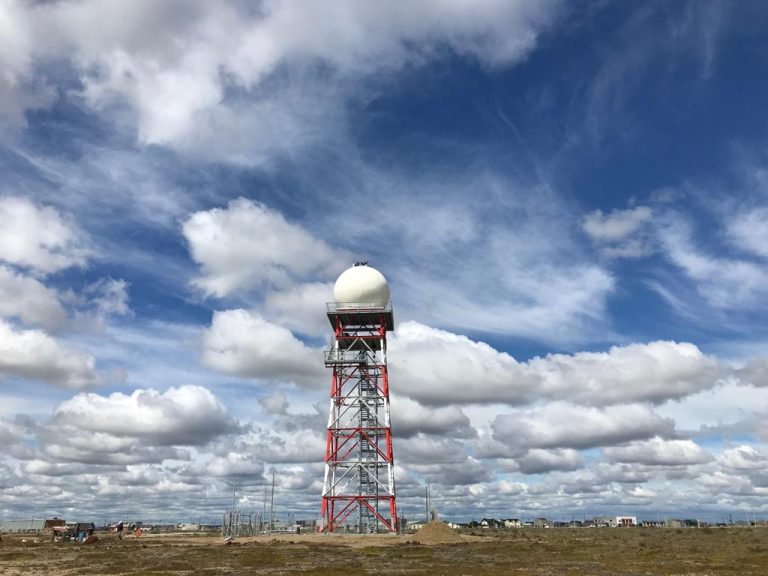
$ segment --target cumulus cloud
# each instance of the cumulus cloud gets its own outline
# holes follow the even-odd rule
[[[260,399],[259,402],[267,414],[278,415],[283,415],[287,414],[289,404],[286,396],[279,391],[276,390],[271,394]]]
[[[150,445],[195,445],[207,442],[221,434],[233,431],[236,425],[221,402],[206,388],[187,385],[171,388],[163,393],[150,389],[139,389],[128,395],[117,392],[106,397],[91,393],[80,394],[60,404],[54,411],[54,423],[76,427],[78,430],[111,435],[118,444],[126,438],[145,438]]]
[[[644,405],[617,405],[602,409],[576,406],[559,402],[555,402],[534,410],[500,415],[495,418],[492,425],[494,438],[500,442],[508,445],[529,448],[567,448],[582,449],[619,444],[634,440],[646,439],[659,435],[668,435],[674,432],[674,422],[670,419],[664,419]]]
[[[0,376],[15,376],[26,379],[39,380],[65,388],[80,389],[100,384],[105,379],[97,372],[95,358],[89,354],[74,348],[61,344],[42,330],[16,330],[8,323],[0,320]]]
[[[276,322],[294,331],[312,336],[327,336],[331,330],[326,313],[326,303],[333,301],[333,285],[329,282],[310,282],[299,284],[270,292],[266,295],[264,305],[264,313]]]
[[[670,399],[680,398],[713,387],[725,376],[729,374],[729,369],[721,365],[716,358],[703,354],[695,344],[664,341],[610,347],[608,352],[581,352],[571,355],[552,354],[542,358],[534,358],[528,362],[528,369],[540,378],[543,393],[551,398],[566,397],[575,402],[602,405],[627,402],[650,402],[658,404]]]
[[[458,463],[465,462],[468,457],[460,441],[449,437],[437,437],[425,435],[421,433],[409,438],[395,438],[395,458],[397,462],[411,464],[424,465]]]
[[[753,447],[748,445],[741,445],[736,447],[725,450],[718,458],[718,462],[727,468],[735,470],[765,470],[768,466],[768,454]]]
[[[167,460],[189,460],[191,455],[188,451],[168,446],[144,446],[137,441],[125,442],[120,444],[118,449],[100,443],[109,436],[86,434],[84,440],[77,442],[79,430],[74,427],[67,427],[59,430],[62,437],[54,440],[44,446],[43,451],[46,457],[54,460],[98,466],[120,466],[151,463],[161,463]]]
[[[344,91],[311,99],[304,90],[300,102],[291,102],[291,87],[274,83],[280,70],[293,71],[292,85],[321,66],[327,68],[327,77],[344,87],[379,72],[389,72],[452,53],[478,60],[489,66],[504,66],[522,60],[536,46],[539,35],[552,24],[558,12],[556,2],[548,0],[534,4],[496,0],[478,6],[470,2],[446,3],[430,0],[416,4],[397,2],[380,5],[348,1],[310,6],[290,0],[271,0],[256,10],[237,2],[218,2],[215,7],[203,1],[158,4],[144,1],[125,3],[96,0],[28,6],[16,1],[4,3],[1,21],[8,30],[8,74],[1,86],[0,103],[17,117],[36,102],[22,98],[31,92],[18,89],[20,79],[33,75],[35,65],[66,56],[81,79],[83,100],[95,110],[125,109],[136,124],[141,142],[216,153],[223,147],[239,160],[249,161],[244,151],[304,144],[318,135],[312,128],[328,114],[311,115],[312,110],[325,109],[332,114],[335,102],[344,103]],[[258,93],[262,96],[244,108],[243,99],[227,97],[230,92]],[[303,115],[304,126],[290,122],[298,114]]]
[[[720,471],[704,474],[697,478],[697,482],[710,490],[725,494],[734,495],[755,495],[764,496],[768,495],[768,488],[755,488],[750,479],[745,477]]]
[[[677,466],[702,464],[712,460],[712,456],[693,441],[689,439],[679,440],[669,440],[658,437],[654,437],[648,440],[636,442],[624,446],[608,447],[604,449],[605,455],[614,462],[631,463],[637,463],[647,465]]]
[[[466,337],[413,322],[406,322],[399,326],[391,341],[389,358],[394,387],[401,393],[426,404],[444,404],[457,402],[526,404],[536,399],[565,399],[587,405],[604,405],[637,402],[652,402],[658,404],[670,399],[680,398],[712,387],[731,372],[713,357],[705,355],[693,344],[662,341],[611,347],[608,352],[582,352],[570,355],[553,354],[520,363],[508,354]],[[399,382],[408,383],[407,388],[397,388]]]
[[[401,438],[407,438],[419,433],[440,435],[444,434],[455,438],[466,437],[471,437],[476,434],[470,423],[469,419],[459,406],[455,405],[434,408],[425,406],[405,397],[394,397],[392,401],[392,420],[393,434]]]
[[[571,449],[557,449],[553,450],[531,449],[523,456],[517,459],[517,463],[519,467],[519,471],[525,474],[539,474],[554,471],[568,471],[575,470],[582,467],[582,460],[581,455],[578,451]]]
[[[646,206],[640,206],[624,210],[618,209],[606,214],[600,210],[596,210],[583,218],[582,228],[599,249],[602,254],[610,258],[637,258],[649,255],[653,250],[646,233],[642,230],[652,217],[652,210]]]
[[[390,341],[388,358],[394,387],[399,392],[426,404],[444,404],[468,402],[505,402],[515,404],[528,403],[534,396],[533,381],[529,379],[517,361],[507,353],[501,352],[482,342],[474,342],[465,336],[433,328],[413,321],[400,324]]]
[[[230,454],[243,454],[256,461],[280,464],[313,463],[319,466],[318,475],[322,474],[324,457],[326,448],[326,436],[324,427],[305,426],[300,423],[308,416],[303,414],[290,414],[285,418],[300,422],[296,427],[284,426],[279,421],[275,424],[262,426],[255,422],[243,427],[239,434],[221,437],[212,448],[216,457],[224,457]],[[296,441],[300,434],[301,441]],[[314,415],[309,415],[310,420]]]
[[[66,322],[67,316],[56,291],[47,287],[36,279],[19,273],[6,266],[0,265],[0,317],[17,318],[27,324],[38,325],[50,330],[60,327]]]
[[[80,266],[85,263],[88,255],[82,234],[54,208],[47,206],[38,206],[26,198],[5,196],[0,198],[0,221],[3,225],[0,229],[0,261],[16,265],[41,274],[52,273],[73,266]]]
[[[232,477],[239,478],[241,483],[246,480],[250,480],[252,482],[261,483],[264,470],[264,463],[256,460],[255,456],[250,454],[229,453],[228,455],[214,457],[209,460],[201,462],[192,466],[187,472],[196,475],[202,474],[217,477]]]
[[[757,358],[750,361],[743,367],[735,371],[735,373],[739,380],[757,387],[768,387],[768,358]]]
[[[261,204],[242,198],[231,202],[226,209],[215,208],[193,214],[183,225],[183,232],[188,242],[193,259],[202,267],[203,275],[193,282],[207,294],[221,297],[268,284],[284,286],[298,279],[314,276],[332,276],[344,269],[352,258],[344,252],[335,250],[321,240],[314,237],[300,225],[289,222],[279,213]]]
[[[305,387],[318,387],[326,380],[321,351],[308,348],[287,329],[267,321],[256,312],[237,309],[214,313],[211,326],[203,336],[202,362],[207,366],[224,373],[265,380],[292,382]]]
[[[45,85],[44,81],[35,78],[33,68],[33,50],[35,45],[27,6],[19,1],[4,2],[0,7],[0,68],[3,72],[0,76],[0,127],[5,126],[16,128],[26,126],[25,112],[31,110],[48,106],[54,99],[54,90]]]

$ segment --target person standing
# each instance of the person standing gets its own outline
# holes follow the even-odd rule
[[[124,526],[122,521],[117,524],[116,528],[117,536],[119,541],[122,541],[122,537]]]

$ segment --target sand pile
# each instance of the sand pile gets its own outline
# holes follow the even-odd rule
[[[427,524],[414,535],[410,540],[423,544],[441,544],[462,542],[463,540],[461,536],[443,522],[434,521]]]

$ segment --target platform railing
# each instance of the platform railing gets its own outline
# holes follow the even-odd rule
[[[390,301],[384,305],[377,303],[367,303],[351,302],[347,303],[343,302],[327,302],[327,313],[344,313],[367,312],[392,312],[392,304]]]
[[[324,351],[325,365],[338,364],[346,364],[359,363],[368,364],[375,363],[375,355],[372,351],[350,350],[345,350],[332,346]]]

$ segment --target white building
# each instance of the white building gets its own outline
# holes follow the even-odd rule
[[[611,522],[612,526],[617,527],[637,526],[637,518],[633,516],[616,516],[614,520]]]

